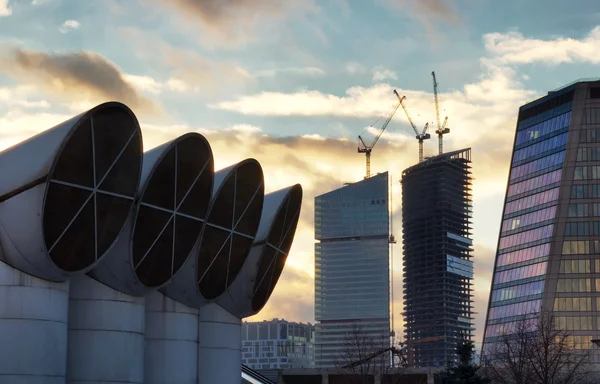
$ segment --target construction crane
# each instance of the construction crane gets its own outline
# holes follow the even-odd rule
[[[393,91],[399,100],[399,102],[403,109],[406,115],[408,120],[414,131],[416,135],[416,139],[418,140],[419,144],[419,162],[423,162],[423,141],[429,139],[430,139],[431,135],[427,133],[429,127],[429,123],[426,123],[421,133],[420,134],[411,118],[406,107],[403,102],[406,98],[406,96],[401,97],[396,90]]]
[[[443,154],[443,135],[449,133],[450,129],[446,127],[448,117],[446,116],[442,124],[440,124],[439,104],[438,95],[438,84],[436,80],[436,76],[434,71],[432,71],[434,93],[434,97],[436,116],[437,126],[437,130],[434,132],[438,135],[439,149],[439,154]]]
[[[378,134],[374,139],[371,144],[372,145],[367,145],[359,134],[358,139],[358,153],[365,153],[366,157],[366,174],[365,179],[370,177],[370,161],[371,153],[375,145],[383,133],[389,123],[398,109],[401,103],[397,103],[393,108],[392,111],[384,123]]]

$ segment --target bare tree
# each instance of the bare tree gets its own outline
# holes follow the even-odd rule
[[[396,367],[392,367],[392,363],[398,359],[393,360],[393,353],[398,354],[401,350],[390,345],[390,340],[389,335],[385,334],[379,335],[364,331],[358,324],[353,324],[351,331],[346,334],[344,341],[343,347],[336,365],[338,372],[343,375],[351,375],[356,379],[352,382],[369,383],[369,377],[378,374],[382,375],[402,372],[406,366]],[[394,383],[398,380],[394,378],[391,383]],[[401,358],[400,361],[406,360]]]
[[[537,318],[517,322],[500,336],[498,342],[493,343],[482,358],[486,373],[493,383],[504,384],[576,384],[589,382],[590,378],[587,362],[589,353],[587,349],[575,349],[571,335],[557,326],[552,312],[541,312]]]

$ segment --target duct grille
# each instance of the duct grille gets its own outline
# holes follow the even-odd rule
[[[274,289],[282,272],[293,241],[300,214],[302,197],[302,189],[300,185],[295,185],[290,191],[282,203],[270,228],[260,259],[252,297],[252,310],[257,311],[261,310],[268,300]]]
[[[142,143],[140,131],[137,121],[129,109],[117,103],[107,103],[98,107],[85,116],[71,132],[55,160],[50,172],[43,208],[43,224],[44,240],[49,254],[54,263],[64,271],[73,272],[85,269],[96,263],[109,249],[121,230],[131,210],[139,183]]]
[[[202,296],[209,300],[215,299],[225,291],[236,277],[244,263],[254,240],[259,223],[263,206],[264,195],[263,172],[257,160],[246,160],[233,169],[227,176],[215,198],[208,218],[199,253],[197,274],[198,278],[198,288]]]
[[[178,272],[191,252],[201,233],[212,194],[213,182],[213,157],[208,143],[200,134],[188,134],[179,138],[175,144],[163,154],[153,170],[144,188],[135,220],[132,243],[132,262],[137,277],[147,287],[158,287],[165,284]]]

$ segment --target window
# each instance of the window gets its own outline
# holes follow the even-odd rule
[[[591,273],[591,260],[564,260],[561,261],[559,273],[564,273],[568,274],[575,273],[573,274],[582,273]]]
[[[554,303],[554,311],[592,311],[592,298],[566,297],[561,297],[559,298],[555,298]]]
[[[562,255],[572,254],[590,254],[590,241],[564,241],[563,244]]]
[[[584,124],[600,124],[600,108],[586,108],[585,113],[585,119]]]
[[[550,247],[550,243],[523,249],[507,253],[499,254],[497,262],[498,266],[502,266],[532,260],[539,258],[547,257],[549,253]]]
[[[571,199],[579,199],[588,198],[588,190],[587,185],[574,185],[572,186],[571,195]]]
[[[586,202],[581,204],[569,204],[568,211],[568,217],[588,217],[589,215],[589,206]]]
[[[523,210],[544,204],[546,204],[557,200],[558,196],[559,188],[555,188],[550,190],[542,192],[519,199],[512,201],[507,203],[505,209],[505,215],[506,215]]]
[[[575,292],[573,293],[586,292],[592,292],[592,279],[558,279],[556,291],[560,293],[568,293]],[[600,280],[597,282],[600,283]]]
[[[588,222],[568,222],[570,223],[566,223],[565,232],[565,236],[589,236],[590,234],[590,223]]]

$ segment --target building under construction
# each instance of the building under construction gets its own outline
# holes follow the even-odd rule
[[[416,367],[439,367],[456,359],[455,351],[458,343],[463,339],[471,340],[474,329],[472,323],[472,287],[473,273],[471,227],[472,210],[471,193],[471,148],[436,155],[404,170],[402,175],[403,195],[402,201],[403,227],[403,276],[405,333],[409,354],[409,364]]]

